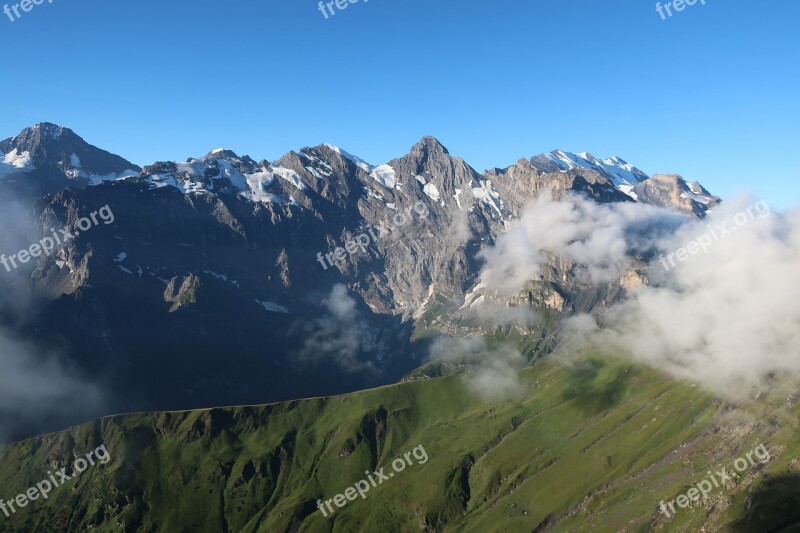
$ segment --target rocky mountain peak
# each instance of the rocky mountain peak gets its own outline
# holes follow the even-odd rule
[[[4,146],[2,150],[7,151],[14,148],[19,152],[28,152],[33,159],[39,159],[40,164],[45,147],[54,147],[58,145],[69,144],[79,144],[85,142],[71,130],[55,124],[45,122],[28,127],[22,130],[17,136],[3,141],[2,145],[7,145],[9,149]]]
[[[416,143],[412,149],[412,153],[421,153],[429,156],[436,155],[449,155],[449,152],[445,146],[436,138],[432,136],[423,136],[418,143]]]
[[[20,136],[30,135],[37,136],[41,139],[49,139],[58,140],[65,132],[66,134],[76,136],[74,132],[68,128],[48,122],[45,122],[36,124],[32,127],[26,128],[21,132]]]
[[[80,174],[79,170],[100,174],[120,173],[127,170],[138,171],[140,167],[120,157],[89,144],[69,128],[49,123],[40,123],[24,129],[16,136],[0,142],[0,149],[5,153],[25,154],[35,168],[42,169],[56,169],[62,171],[76,170],[73,172],[66,172],[67,177],[74,179]]]

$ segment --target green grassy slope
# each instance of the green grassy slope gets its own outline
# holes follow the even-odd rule
[[[776,531],[800,518],[794,499],[798,493],[798,411],[791,396],[776,392],[749,406],[733,407],[691,385],[674,382],[657,373],[612,360],[594,359],[572,369],[544,360],[521,373],[528,392],[523,400],[486,402],[468,392],[459,376],[420,380],[342,396],[269,405],[186,412],[122,415],[11,445],[0,460],[0,496],[7,501],[46,477],[45,473],[104,443],[112,456],[110,464],[97,466],[8,518],[0,514],[0,531],[265,531],[407,532],[414,531],[697,531],[704,524],[708,531]],[[703,478],[707,470],[726,466],[764,441],[772,461],[747,471],[744,476],[669,520],[658,509],[658,502],[675,498]],[[391,461],[421,444],[429,455],[426,463],[415,463],[326,518],[316,509],[316,500],[333,498],[379,467],[390,467]]]

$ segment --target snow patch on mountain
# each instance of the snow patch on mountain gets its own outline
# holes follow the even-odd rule
[[[64,169],[66,175],[74,179],[81,178],[85,178],[89,180],[89,185],[94,186],[100,185],[102,182],[121,180],[137,176],[140,174],[133,170],[127,170],[120,173],[111,173],[106,175],[88,174],[80,167],[73,167]]]
[[[489,180],[481,180],[478,187],[470,188],[474,198],[491,207],[502,217],[501,207],[503,206],[503,202],[500,198],[500,194],[493,190],[493,183]]]
[[[26,151],[18,153],[17,149],[13,149],[12,151],[4,155],[2,161],[0,164],[0,178],[3,178],[10,174],[18,172],[29,172],[36,169],[31,160],[30,153]]]
[[[385,164],[374,168],[370,174],[371,177],[380,183],[385,187],[389,189],[393,189],[398,188],[398,184],[396,172],[390,165]]]
[[[166,187],[172,187],[177,189],[183,193],[187,192],[182,181],[180,182],[176,179],[175,175],[171,173],[165,174],[155,174],[148,176],[147,181],[151,187],[156,189]]]
[[[266,190],[269,185],[274,181],[275,177],[271,172],[265,171],[246,175],[246,181],[247,185],[246,190],[239,194],[255,202],[266,203],[279,203],[278,198]]]
[[[289,310],[285,306],[269,301],[261,301],[256,298],[256,302],[263,306],[266,311],[284,314],[290,314]]]
[[[629,185],[621,185],[617,187],[619,188],[618,189],[630,197],[635,200],[638,200],[638,196],[633,190],[633,186]]]
[[[437,187],[432,183],[427,183],[423,188],[423,192],[430,198],[435,202],[439,202],[441,195]]]
[[[291,183],[293,186],[299,190],[303,190],[307,187],[299,175],[293,170],[287,168],[279,167],[273,167],[273,174]]]

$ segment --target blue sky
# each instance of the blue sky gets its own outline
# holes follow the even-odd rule
[[[650,173],[675,171],[725,197],[745,187],[780,209],[800,203],[800,188],[796,163],[800,42],[795,29],[800,18],[800,4],[794,0],[707,0],[662,21],[652,0],[378,0],[360,1],[326,20],[314,0],[136,0],[52,0],[13,21],[0,14],[0,45],[5,51],[0,88],[0,138],[12,136],[27,125],[46,120],[68,126],[90,142],[143,165],[159,160],[182,160],[223,146],[258,159],[275,159],[289,150],[328,141],[377,164],[404,154],[422,135],[433,134],[480,171],[557,148],[604,157],[619,155]]]

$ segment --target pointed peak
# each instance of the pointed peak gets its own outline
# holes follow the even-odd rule
[[[436,138],[432,136],[423,136],[420,140],[412,149],[412,152],[418,151],[427,152],[449,154],[449,152],[445,146]]]
[[[26,138],[37,137],[42,140],[49,139],[56,140],[61,138],[64,133],[75,135],[73,131],[63,126],[47,122],[42,122],[23,129],[17,137],[20,138]]]

